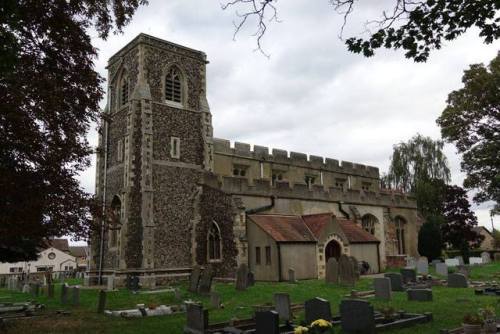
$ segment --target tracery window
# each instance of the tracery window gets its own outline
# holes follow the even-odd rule
[[[167,74],[165,78],[165,96],[166,100],[174,102],[181,103],[182,101],[182,77],[180,72],[177,67],[172,67]]]
[[[208,256],[209,260],[221,260],[221,254],[222,242],[221,235],[219,227],[216,222],[213,222],[210,227],[208,234]]]
[[[362,228],[366,231],[373,235],[375,234],[375,230],[376,224],[378,221],[376,217],[370,214],[367,214],[362,217]]]
[[[399,216],[395,218],[396,236],[397,244],[397,248],[398,254],[404,254],[406,253],[405,240],[405,228],[406,222],[403,218]]]

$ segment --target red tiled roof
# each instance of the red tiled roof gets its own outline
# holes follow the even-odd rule
[[[339,225],[346,236],[350,244],[351,243],[370,243],[381,242],[371,234],[366,231],[360,227],[354,222],[350,220],[342,219],[336,219]]]
[[[322,230],[324,229],[326,225],[330,223],[332,219],[333,213],[321,213],[319,214],[303,215],[302,218],[310,230],[314,235],[317,238],[319,238]]]
[[[268,214],[266,215],[250,215],[249,218],[273,238],[276,242],[316,242],[316,240],[304,221],[300,216],[282,215],[276,215]]]

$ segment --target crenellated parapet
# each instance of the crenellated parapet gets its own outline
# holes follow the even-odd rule
[[[320,185],[312,185],[310,188],[308,185],[299,183],[290,183],[287,181],[277,181],[274,186],[269,179],[255,179],[251,184],[246,178],[238,177],[223,177],[219,180],[221,189],[227,193],[236,195],[259,196],[275,196],[278,198],[283,198],[300,199],[312,201],[340,202],[382,206],[387,207],[416,208],[416,200],[412,197],[402,193],[389,191],[377,192],[350,189],[344,190],[334,187],[324,187]]]
[[[251,145],[246,143],[235,142],[233,148],[229,140],[214,138],[213,141],[215,154],[220,154],[261,161],[272,162],[279,164],[283,164],[306,168],[360,176],[379,179],[379,169],[376,167],[328,158],[296,152],[283,150],[274,148],[270,153],[269,147],[254,145],[253,150],[251,149]]]

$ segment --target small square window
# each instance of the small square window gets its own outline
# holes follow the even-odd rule
[[[170,154],[172,158],[179,159],[180,157],[180,139],[177,137],[171,137],[170,148]]]
[[[246,176],[246,169],[248,168],[241,166],[235,166],[237,167],[233,167],[233,176],[237,176],[244,177]]]

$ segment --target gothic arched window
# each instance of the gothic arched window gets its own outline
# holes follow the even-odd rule
[[[208,259],[211,260],[220,260],[221,258],[221,254],[222,242],[221,235],[219,227],[215,221],[211,224],[211,225],[209,229],[208,236]]]
[[[398,254],[404,254],[406,253],[405,244],[405,227],[406,223],[405,219],[399,216],[395,218],[396,236],[397,244],[397,248]]]
[[[120,106],[122,106],[129,102],[129,79],[127,73],[124,71],[121,76],[119,88],[119,96]]]
[[[378,221],[376,217],[370,214],[367,214],[362,217],[362,228],[366,231],[374,235],[375,233],[376,224]]]
[[[170,69],[165,78],[165,96],[166,100],[174,102],[181,103],[182,101],[182,76],[180,70],[175,66]]]
[[[115,195],[111,203],[111,209],[109,213],[108,221],[109,235],[109,241],[110,247],[116,247],[118,239],[118,231],[121,225],[121,201],[119,197]]]

